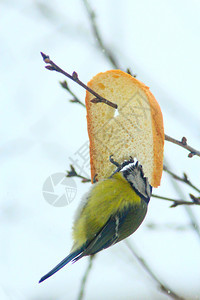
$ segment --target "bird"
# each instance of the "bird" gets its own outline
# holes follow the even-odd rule
[[[92,187],[82,200],[76,214],[73,226],[73,238],[74,242],[70,254],[49,272],[40,279],[39,284],[54,274],[71,261],[73,263],[86,256],[93,255],[121,241],[129,236],[136,231],[143,221],[147,212],[148,205],[152,192],[152,186],[148,183],[148,178],[144,176],[142,166],[137,160],[130,157],[130,160],[126,160],[121,164],[115,161],[112,154],[109,159],[117,168],[112,175],[108,178],[97,181],[94,178]]]

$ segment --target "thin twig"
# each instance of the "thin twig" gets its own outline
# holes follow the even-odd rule
[[[86,270],[85,271],[84,275],[82,279],[81,285],[79,293],[77,300],[82,300],[84,295],[86,283],[90,272],[92,268],[94,255],[93,255],[89,257],[89,263]]]
[[[83,183],[90,182],[91,182],[91,179],[85,177],[77,173],[74,167],[72,166],[74,165],[70,165],[70,171],[67,171],[67,173],[66,177],[76,177],[81,178]]]
[[[170,288],[159,279],[158,278],[154,273],[146,261],[136,252],[135,247],[131,246],[129,241],[127,240],[125,240],[125,242],[127,246],[133,255],[135,256],[142,266],[147,272],[150,276],[158,285],[160,290],[166,294],[170,297],[177,300],[182,300],[185,299],[179,296]]]
[[[178,200],[171,198],[163,196],[152,194],[152,197],[159,199],[169,201],[174,203],[169,207],[176,207],[180,205],[200,205],[200,199],[199,197],[195,197],[193,194],[189,194],[189,195],[192,200],[191,202],[190,202],[186,200]],[[67,171],[67,173],[66,177],[76,177],[81,178],[83,183],[90,182],[91,182],[91,179],[89,178],[87,178],[79,174],[78,174],[73,165],[70,165],[70,171]],[[174,178],[176,178],[175,176]],[[182,179],[181,181],[183,181]]]
[[[67,81],[66,81],[61,82],[60,80],[60,85],[66,90],[67,90],[70,95],[72,95],[73,99],[71,100],[70,101],[70,102],[75,103],[77,103],[83,106],[84,108],[85,106],[85,104],[81,101],[80,101],[76,95],[74,93],[69,87]]]
[[[117,104],[114,103],[108,100],[101,96],[86,85],[81,81],[79,80],[78,75],[76,72],[73,72],[72,75],[69,74],[63,70],[52,61],[50,60],[49,56],[41,52],[41,54],[45,63],[48,64],[45,68],[51,71],[55,71],[60,73],[64,75],[72,80],[81,86],[95,96],[95,98],[91,100],[91,102],[96,103],[104,103],[116,109],[117,109]]]
[[[97,42],[100,49],[104,54],[107,59],[109,60],[113,67],[118,69],[120,67],[119,66],[116,62],[114,55],[105,45],[102,38],[101,38],[97,24],[95,18],[95,13],[89,4],[87,0],[83,0],[83,2],[85,6],[88,13],[89,17],[92,27],[94,36]],[[197,150],[187,144],[187,140],[184,136],[181,141],[179,141],[165,134],[165,140],[171,142],[180,146],[186,149],[191,152],[188,155],[189,158],[193,157],[195,155],[200,156],[200,151]],[[128,69],[126,73],[130,73]],[[135,77],[137,76],[135,75],[131,75]]]
[[[120,67],[114,55],[110,49],[105,45],[101,37],[96,21],[95,13],[89,4],[87,0],[83,0],[84,5],[87,11],[92,28],[95,39],[97,42],[98,46],[100,49],[110,62],[112,66],[116,69],[120,69]]]
[[[187,231],[192,229],[190,228],[189,228],[188,224],[179,224],[181,225],[174,223],[164,223],[166,224],[160,223],[155,223],[151,222],[153,223],[148,223],[146,226],[148,229],[153,230],[161,231],[166,230],[170,230],[183,231]]]
[[[98,26],[96,22],[96,18],[94,10],[91,7],[87,0],[83,0],[84,5],[88,14],[89,18],[91,24],[94,37],[98,47],[100,51],[101,51],[111,64],[113,68],[117,69],[121,69],[119,64],[118,64],[114,54],[113,51],[106,46],[101,36]],[[126,72],[134,77],[138,76],[137,75],[132,73],[128,67],[126,71]]]
[[[172,202],[174,203],[170,206],[171,208],[176,207],[182,205],[200,205],[200,202],[196,200],[199,198],[194,197],[191,193],[190,196],[192,200],[193,201],[180,200],[176,200],[172,198],[162,196],[158,195],[152,194],[152,197],[168,201]]]
[[[131,68],[127,68],[126,71],[126,73],[130,75],[135,78],[137,77],[137,74],[133,74],[131,70],[129,69]]]
[[[190,158],[196,155],[200,157],[200,151],[197,150],[187,144],[187,140],[186,137],[183,137],[181,141],[175,139],[165,134],[165,140],[173,143],[182,147],[190,152],[188,155],[189,159]]]
[[[191,223],[191,225],[194,231],[195,231],[198,236],[199,239],[200,237],[200,230],[199,223],[197,219],[190,206],[186,205],[187,206],[183,206],[187,213]],[[178,181],[176,180],[172,180],[175,179],[171,176],[168,178],[170,178],[173,186],[175,190],[178,194],[181,199],[185,198],[184,195],[183,191],[180,186]],[[166,157],[165,160],[165,165],[167,165],[167,169],[169,164],[166,161]]]
[[[176,174],[168,169],[166,165],[164,165],[163,168],[163,170],[169,174],[175,179],[179,181],[183,182],[191,187],[195,190],[200,193],[200,189],[198,188],[193,184],[191,182],[188,178],[187,174],[185,173],[183,173],[183,177],[181,177]]]

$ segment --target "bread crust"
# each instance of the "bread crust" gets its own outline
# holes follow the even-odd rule
[[[148,146],[150,154],[151,150],[153,154],[152,161],[148,162],[148,166],[145,165],[146,158],[141,162],[144,168],[146,168],[150,184],[154,187],[156,187],[160,185],[163,167],[164,132],[162,112],[161,112],[160,107],[155,98],[146,85],[130,75],[120,70],[111,70],[106,72],[97,74],[88,82],[88,86],[101,95],[109,100],[119,105],[119,116],[123,108],[122,105],[123,95],[129,92],[129,88],[136,92],[146,101],[145,106],[150,108],[150,119],[144,121],[147,123],[146,128],[152,132],[152,147],[148,145],[145,153],[148,155]],[[95,104],[90,101],[95,97],[87,91],[85,100],[87,112],[87,124],[90,143],[90,154],[91,178],[98,174],[98,179],[102,179],[111,175],[113,170],[107,156],[101,151],[95,135],[99,128],[112,119],[115,113],[113,108],[107,106],[106,104],[102,103]],[[130,150],[130,146],[134,149],[134,153],[130,153],[122,158],[126,159],[130,156],[141,156],[137,151],[137,136],[132,139],[128,140],[128,146]],[[112,150],[112,135],[109,136],[105,129],[104,135],[106,139],[106,146],[110,146]],[[117,91],[117,97],[112,100],[112,90],[118,89],[117,82],[122,90]],[[122,146],[119,151],[123,152],[125,146]],[[130,116],[135,123],[134,114]],[[142,142],[145,143],[145,134]],[[110,96],[110,98],[106,98],[106,94]],[[102,171],[101,166],[105,169]],[[113,154],[111,150],[110,155]],[[139,158],[142,160],[143,156]],[[108,82],[106,86],[105,82]],[[142,143],[138,143],[139,146]],[[120,153],[116,153],[117,156]]]

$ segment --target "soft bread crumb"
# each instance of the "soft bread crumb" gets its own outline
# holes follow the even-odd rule
[[[159,105],[147,86],[128,74],[119,70],[113,70],[97,74],[88,84],[93,90],[102,96],[118,105],[118,114],[115,109],[103,103],[94,104],[90,101],[95,97],[87,91],[86,96],[86,103],[88,131],[90,142],[90,151],[91,173],[92,178],[98,173],[98,179],[103,179],[109,177],[116,168],[109,160],[109,156],[113,155],[114,160],[120,163],[130,158],[130,156],[135,157],[139,160],[143,167],[144,173],[148,179],[150,184],[155,187],[159,186],[162,174],[163,162],[164,132],[162,114]]]

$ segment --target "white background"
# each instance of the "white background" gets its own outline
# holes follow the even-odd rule
[[[66,79],[58,73],[47,71],[40,56],[40,50],[50,55],[52,59],[71,74],[75,69],[86,84],[96,73],[112,68],[102,52],[97,48],[88,17],[82,1],[17,1],[1,0],[0,5],[0,52],[1,120],[0,133],[1,153],[0,162],[1,168],[0,189],[1,197],[0,220],[0,299],[42,299],[76,299],[88,260],[86,257],[75,264],[67,266],[45,282],[39,285],[38,280],[68,254],[72,245],[71,232],[74,212],[84,192],[88,190],[90,184],[82,184],[76,178],[77,192],[75,200],[68,206],[57,208],[48,204],[44,199],[42,193],[42,186],[47,177],[57,172],[64,172],[69,168],[70,158],[87,140],[85,109],[78,105],[70,103],[71,96],[59,86],[58,81]],[[105,42],[115,54],[122,69],[130,67],[140,80],[149,86],[162,108],[166,133],[180,140],[182,136],[188,137],[188,143],[200,149],[200,124],[199,120],[200,104],[199,94],[200,46],[199,40],[200,24],[200,4],[199,0],[137,1],[94,1],[90,2],[96,13],[96,19]],[[130,240],[158,277],[168,285],[178,294],[188,299],[200,299],[200,238],[190,225],[191,221],[185,207],[169,208],[169,202],[152,198],[147,216],[143,224]],[[96,258],[87,284],[85,299],[170,299],[160,292],[155,284],[127,248],[122,241],[117,245],[98,254]],[[174,171],[181,176],[185,170],[194,184],[199,185],[199,179],[200,157],[187,158],[188,151],[166,142],[165,149],[165,157]],[[155,193],[179,199],[180,195],[174,188],[170,178],[163,173],[162,186]],[[85,91],[70,81],[69,83],[74,92],[84,101]],[[188,192],[198,194],[183,184],[179,185],[185,199],[189,199]],[[200,207],[192,207],[192,211],[198,221],[200,215]],[[151,230],[148,225],[153,223],[157,226]]]

